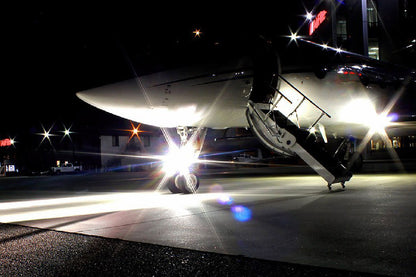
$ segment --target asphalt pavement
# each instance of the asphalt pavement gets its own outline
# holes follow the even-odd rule
[[[162,176],[148,176],[138,173],[107,173],[90,175],[0,178],[0,222],[6,223],[0,225],[0,275],[13,276],[106,275],[152,276],[181,275],[209,276],[228,275],[273,276],[279,275],[298,276],[364,276],[375,274],[398,276],[416,276],[416,201],[416,174],[383,174],[355,175],[344,191],[337,184],[330,193],[321,178],[313,175],[265,176],[203,176],[200,189],[196,195],[172,195],[164,189],[157,190]]]

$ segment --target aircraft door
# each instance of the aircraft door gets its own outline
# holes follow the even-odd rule
[[[280,60],[277,52],[273,48],[271,42],[267,41],[264,38],[260,38],[256,44],[255,51],[253,59],[253,84],[251,93],[249,99],[255,103],[269,103],[275,94],[275,89],[278,89],[280,85],[280,80],[278,77],[281,71],[280,64]]]

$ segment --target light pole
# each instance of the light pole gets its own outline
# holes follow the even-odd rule
[[[363,54],[364,56],[368,56],[368,25],[367,6],[367,0],[361,0],[362,16],[362,22],[363,40]]]

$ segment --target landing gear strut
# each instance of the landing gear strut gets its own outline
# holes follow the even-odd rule
[[[171,165],[175,166],[174,172],[170,172],[171,176],[169,179],[167,186],[172,193],[183,193],[187,194],[192,193],[196,193],[199,187],[199,179],[193,170],[192,165],[197,159],[202,149],[207,131],[207,129],[182,127],[177,127],[177,132],[181,139],[181,143],[179,149],[171,140],[169,147],[176,149]]]

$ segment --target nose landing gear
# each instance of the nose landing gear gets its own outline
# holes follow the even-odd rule
[[[193,163],[195,163],[202,149],[207,131],[206,129],[197,128],[177,127],[177,132],[182,140],[179,148],[169,138],[170,149],[175,151],[171,151],[174,155],[168,159],[168,166],[170,174],[167,173],[170,177],[167,183],[168,189],[173,193],[182,193],[187,194],[196,193],[199,187],[199,179],[192,168]]]
[[[199,187],[199,179],[195,174],[191,173],[187,174],[179,174],[174,177],[171,178],[168,183],[168,189],[173,193],[178,193],[191,194],[196,193]]]

